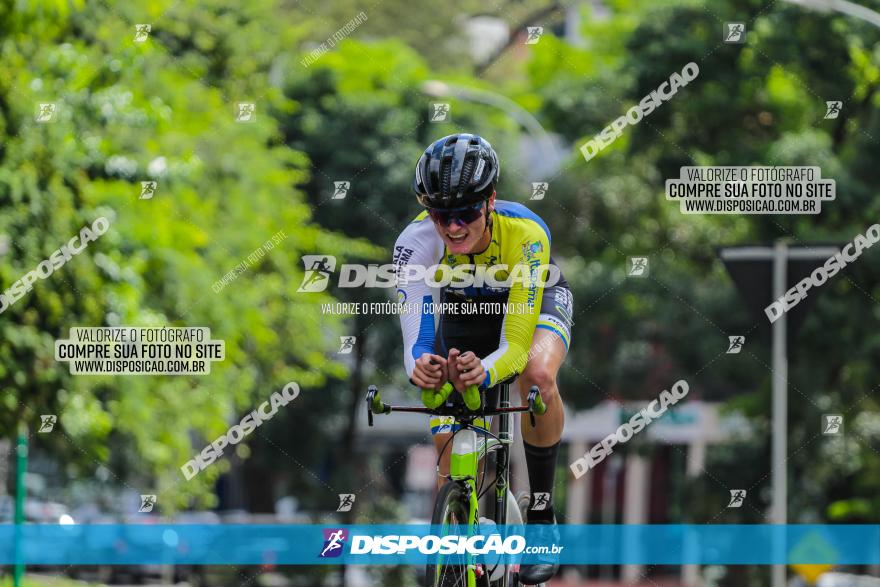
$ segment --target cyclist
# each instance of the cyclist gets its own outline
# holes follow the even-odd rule
[[[438,389],[449,380],[461,394],[471,383],[486,391],[518,374],[518,388],[523,402],[533,384],[538,386],[548,409],[532,429],[526,414],[521,422],[531,495],[527,521],[555,534],[555,519],[552,502],[558,451],[564,420],[563,406],[556,383],[556,375],[567,353],[572,322],[572,295],[564,278],[541,280],[542,274],[534,266],[557,268],[550,257],[551,239],[549,228],[538,216],[520,204],[496,199],[495,187],[499,176],[499,160],[492,146],[478,135],[456,134],[437,140],[426,149],[417,163],[413,188],[421,205],[427,208],[404,229],[395,245],[394,261],[398,277],[398,298],[401,303],[418,304],[422,312],[401,312],[405,367],[412,383],[424,389]],[[429,267],[440,265],[461,269],[474,277],[494,266],[496,281],[467,283],[456,278],[439,288],[432,288],[426,280],[407,279],[407,265]],[[558,559],[550,558],[538,564],[522,566],[519,581],[531,585],[548,580],[558,570]],[[432,418],[430,425],[438,455],[454,432],[451,418]],[[441,456],[441,476],[449,473],[449,448]],[[453,309],[434,317],[432,301]],[[485,397],[490,406],[497,402],[497,392]],[[540,494],[541,507],[534,509],[536,494]],[[502,308],[489,314],[483,310]],[[457,393],[453,401],[462,401]]]

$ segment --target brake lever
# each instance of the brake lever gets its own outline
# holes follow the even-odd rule
[[[535,429],[536,423],[535,414],[542,415],[546,413],[547,407],[542,400],[539,387],[535,385],[530,388],[527,398],[529,409],[529,415],[531,426]]]
[[[367,407],[367,412],[368,426],[371,427],[373,426],[373,420],[372,403],[374,398],[378,393],[378,388],[374,385],[370,385],[368,388],[368,392],[366,397]]]

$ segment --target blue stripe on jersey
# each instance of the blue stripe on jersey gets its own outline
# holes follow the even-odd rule
[[[541,328],[549,330],[557,335],[561,339],[564,344],[566,351],[569,349],[569,343],[564,334],[564,333],[554,326],[547,324],[539,324],[535,328]]]
[[[423,353],[434,353],[434,342],[435,338],[434,323],[434,316],[433,312],[428,312],[422,313],[426,304],[430,307],[433,300],[431,295],[427,295],[422,297],[422,308],[420,308],[421,318],[418,336],[416,341],[412,349],[412,355],[414,359],[418,359]]]
[[[551,235],[548,227],[544,221],[536,214],[520,203],[501,200],[496,200],[495,205],[495,211],[503,216],[515,218],[524,218],[532,220],[541,226],[546,234],[549,242],[551,242]]]

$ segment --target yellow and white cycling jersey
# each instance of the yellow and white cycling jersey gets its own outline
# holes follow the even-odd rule
[[[485,251],[464,255],[451,254],[446,248],[427,212],[422,212],[406,228],[396,241],[393,260],[398,274],[398,301],[425,308],[418,312],[401,312],[401,320],[404,342],[404,358],[407,374],[411,376],[415,360],[424,353],[444,352],[446,346],[438,331],[442,329],[441,320],[431,304],[450,301],[477,304],[488,301],[499,302],[505,310],[495,316],[476,311],[472,316],[443,316],[442,320],[458,324],[467,323],[475,333],[488,324],[494,331],[490,349],[483,353],[478,352],[487,374],[481,388],[485,389],[521,371],[526,365],[535,327],[547,328],[557,333],[568,347],[571,321],[571,298],[567,284],[550,256],[551,235],[544,221],[521,204],[497,199],[491,218],[491,240]],[[427,279],[409,280],[403,278],[407,265],[434,268],[433,286]],[[544,294],[552,289],[554,298],[545,302]],[[554,274],[557,282],[550,288]],[[475,350],[469,346],[461,350]]]

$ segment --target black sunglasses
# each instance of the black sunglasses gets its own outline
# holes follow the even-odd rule
[[[428,208],[428,213],[434,221],[444,226],[448,226],[454,221],[460,224],[469,224],[475,221],[482,216],[484,201],[479,203],[464,207],[452,209],[446,209]]]

